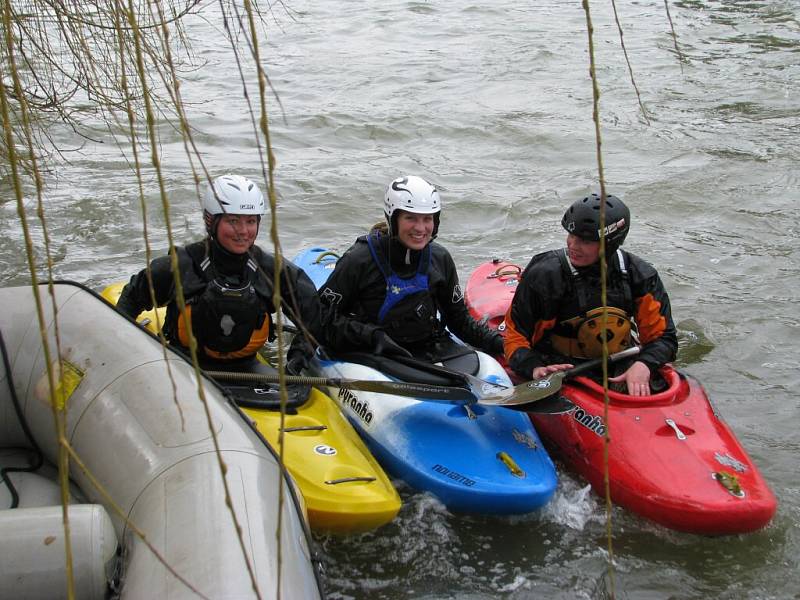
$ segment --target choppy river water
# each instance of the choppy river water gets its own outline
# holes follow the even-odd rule
[[[678,364],[703,382],[716,406],[771,483],[780,505],[768,529],[746,536],[708,538],[668,531],[617,508],[612,515],[616,596],[626,598],[800,598],[800,476],[798,470],[800,398],[797,359],[800,161],[800,4],[795,0],[686,0],[669,3],[681,54],[677,55],[662,1],[618,2],[625,42],[648,119],[643,118],[621,50],[610,2],[591,2],[600,88],[604,162],[608,188],[632,207],[633,226],[625,246],[657,265],[671,296],[681,347]],[[571,201],[598,187],[585,14],[578,0],[449,2],[396,0],[353,2],[289,0],[273,7],[262,57],[280,106],[270,102],[282,246],[288,256],[314,243],[341,250],[381,216],[381,193],[387,182],[403,172],[424,175],[440,187],[444,204],[440,240],[453,251],[463,282],[478,263],[496,256],[525,263],[532,254],[563,243],[560,214]],[[375,532],[346,538],[317,537],[327,591],[332,598],[603,598],[609,595],[604,506],[581,481],[562,469],[557,498],[541,514],[511,519],[453,515],[432,499],[401,487],[405,505],[396,521]],[[58,276],[100,287],[144,266],[137,190],[128,167],[109,141],[87,145],[47,176],[47,214]],[[199,21],[189,28],[198,58],[205,62],[184,89],[195,125],[204,132],[200,142],[211,172],[233,170],[257,178],[261,172],[236,70],[221,32]],[[177,139],[164,145],[166,178],[179,240],[198,238],[203,228],[186,162]],[[14,204],[0,202],[0,285],[20,285],[29,280]],[[154,248],[165,248],[163,220],[154,214],[151,235]]]

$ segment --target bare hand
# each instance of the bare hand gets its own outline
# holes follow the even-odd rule
[[[651,394],[650,389],[650,369],[646,364],[640,361],[636,361],[622,374],[613,378],[609,378],[609,382],[626,382],[628,394],[632,396],[648,396]]]
[[[554,364],[552,365],[542,366],[534,368],[532,373],[532,377],[534,380],[543,378],[550,374],[560,371],[564,371],[573,368],[574,364]]]

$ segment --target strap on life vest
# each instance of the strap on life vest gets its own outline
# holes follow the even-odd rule
[[[592,308],[591,295],[591,291],[587,283],[579,272],[569,260],[567,248],[563,248],[557,255],[565,272],[569,274],[574,282],[578,299],[578,306],[580,314],[585,314]],[[617,262],[622,278],[622,290],[625,306],[629,314],[634,314],[635,310],[630,282],[630,278],[622,251],[617,249],[616,254]]]
[[[557,253],[562,266],[571,276],[576,289],[580,314],[559,324],[558,331],[551,334],[550,342],[554,350],[563,355],[578,358],[596,358],[602,355],[602,346],[604,336],[610,353],[627,348],[632,344],[632,335],[636,335],[632,317],[634,309],[629,275],[621,248],[616,251],[617,262],[622,278],[623,301],[629,312],[615,307],[590,307],[590,286],[568,259],[567,248]],[[605,329],[603,325],[603,311],[607,312]]]
[[[377,230],[367,236],[368,246],[375,262],[382,274],[386,282],[386,297],[378,315],[378,322],[382,324],[391,309],[405,298],[414,294],[428,291],[429,287],[428,272],[431,260],[431,254],[430,245],[426,246],[420,259],[417,270],[413,277],[405,279],[398,276],[392,269],[379,247],[380,234]]]

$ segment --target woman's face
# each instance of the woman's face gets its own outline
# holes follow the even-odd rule
[[[583,267],[591,265],[599,260],[599,253],[600,245],[599,241],[590,241],[584,240],[573,234],[568,234],[567,239],[567,247],[569,259],[573,266],[578,267]]]
[[[258,232],[259,222],[257,215],[247,215],[223,214],[219,221],[216,234],[217,240],[222,247],[233,254],[245,254],[254,243]]]
[[[399,215],[397,220],[398,230],[398,239],[403,245],[412,250],[422,250],[431,241],[434,224],[434,215],[430,214],[417,214],[399,210]]]

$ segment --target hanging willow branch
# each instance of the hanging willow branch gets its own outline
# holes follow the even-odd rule
[[[51,133],[55,124],[68,128],[84,139],[100,142],[98,135],[88,123],[94,122],[98,112],[113,122],[116,114],[125,112],[127,105],[132,105],[139,118],[143,117],[144,103],[140,90],[123,89],[120,85],[124,70],[130,72],[131,64],[118,62],[120,45],[127,46],[127,55],[132,56],[133,32],[128,23],[119,19],[117,3],[104,0],[83,0],[79,3],[60,0],[31,0],[24,2],[1,0],[8,17],[8,29],[2,32],[3,39],[14,42],[14,56],[7,50],[8,44],[3,42],[0,57],[0,73],[8,73],[13,63],[19,74],[19,86],[12,85],[4,75],[0,83],[5,89],[9,104],[9,118],[19,122],[22,102],[29,107],[36,157],[49,158],[58,156],[67,161],[69,152],[76,150],[57,143]],[[171,24],[183,40],[182,19],[202,8],[201,0],[165,0],[159,3],[163,18],[154,16],[140,7],[133,7],[137,12],[137,29],[142,32],[142,50],[148,57],[147,77],[154,81],[165,69],[157,32],[162,22]],[[0,176],[10,176],[8,143],[4,139],[0,143]],[[153,91],[160,88],[151,84],[151,93],[160,110],[170,111],[171,101]],[[27,176],[33,176],[33,165],[22,157],[16,156],[17,164]],[[22,143],[22,133],[14,129],[15,142]],[[180,70],[191,67],[189,62],[179,65]]]
[[[610,428],[608,407],[609,403],[608,390],[608,349],[606,336],[603,336],[602,351],[602,377],[604,397],[604,407],[603,420],[606,425],[605,429],[603,451],[604,477],[604,493],[606,505],[606,531],[607,541],[609,594],[611,599],[615,599],[615,581],[612,527],[612,507],[608,466],[608,446],[610,442]],[[602,154],[602,141],[599,105],[600,93],[596,70],[593,33],[594,33],[589,4],[589,0],[583,0],[582,4],[585,11],[593,98],[592,118],[594,123],[596,143],[596,156],[600,189],[600,232],[605,230],[605,203],[606,191],[604,169]],[[607,307],[607,269],[605,236],[600,234],[600,253],[601,306]],[[601,329],[606,331],[608,314],[604,308],[602,316]]]
[[[685,57],[679,47],[676,30],[675,29],[670,12],[668,0],[664,0],[664,4],[667,18],[669,23],[675,50],[678,57],[682,73],[683,71],[683,62],[685,61]]]
[[[634,74],[631,62],[625,45],[623,29],[619,17],[616,2],[616,0],[611,0],[614,16],[618,31],[621,47],[627,66],[629,72],[630,80],[636,94],[641,113],[646,123],[649,125],[650,121],[646,110],[642,102],[641,95],[635,80]]]
[[[127,18],[133,33],[136,66],[145,105],[145,117],[150,144],[151,162],[154,169],[161,199],[169,243],[169,251],[177,304],[183,318],[189,323],[189,318],[178,261],[177,250],[173,237],[170,219],[170,208],[161,168],[161,161],[156,141],[158,137],[155,124],[155,118],[143,54],[142,39],[142,32],[138,30],[138,24],[132,0],[128,0]],[[209,431],[219,466],[226,500],[226,505],[229,509],[245,563],[255,594],[260,598],[255,572],[243,538],[243,531],[234,507],[226,474],[227,468],[221,453],[217,432],[213,425],[211,413],[205,393],[198,357],[196,335],[189,329],[189,351],[197,382],[198,395],[201,401],[209,427]],[[167,36],[167,29],[165,25],[160,34]]]
[[[198,190],[201,177],[197,172],[195,159],[206,181],[211,180],[192,137],[180,92],[181,73],[193,63],[185,61],[190,54],[181,23],[182,18],[201,7],[201,0],[167,0],[157,3],[132,0],[86,1],[79,3],[54,0],[35,0],[25,3],[25,13],[16,9],[23,4],[0,0],[3,22],[0,55],[0,101],[4,134],[0,140],[0,177],[8,175],[14,187],[40,323],[51,394],[58,388],[46,334],[44,314],[39,294],[33,245],[26,218],[23,187],[25,175],[34,179],[39,200],[39,212],[48,258],[48,281],[52,282],[49,242],[42,202],[42,180],[37,167],[39,158],[65,154],[71,149],[60,147],[48,133],[50,124],[62,124],[86,139],[101,141],[96,130],[84,123],[105,124],[124,157],[129,146],[131,167],[137,178],[148,264],[151,256],[146,227],[147,219],[143,173],[145,169],[155,175],[167,228],[179,308],[186,313],[169,215],[170,209],[161,169],[159,127],[165,124],[181,133]],[[197,359],[196,341],[191,339],[190,350],[198,382],[198,395],[204,407],[229,508],[256,597],[262,597],[227,483],[226,470],[204,391]],[[67,596],[74,597],[68,520],[66,510],[69,454],[85,470],[84,464],[69,445],[64,432],[65,413],[52,402],[59,449],[68,572]],[[263,70],[258,56],[254,15],[260,14],[247,1],[248,27],[241,29],[253,37],[246,40],[259,71],[261,116],[258,129],[267,139],[271,208],[275,211],[275,195],[272,174],[274,163],[269,146]],[[186,53],[179,59],[172,54],[173,39],[183,43]],[[149,147],[151,164],[144,166],[139,144]],[[277,594],[280,598],[280,560],[279,556]],[[141,532],[137,532],[150,550],[154,551]],[[231,35],[232,46],[241,40]],[[26,147],[28,152],[18,152],[17,147]],[[114,500],[101,492],[112,506]],[[58,327],[56,318],[56,340],[58,346]],[[284,478],[279,479],[283,491]]]

